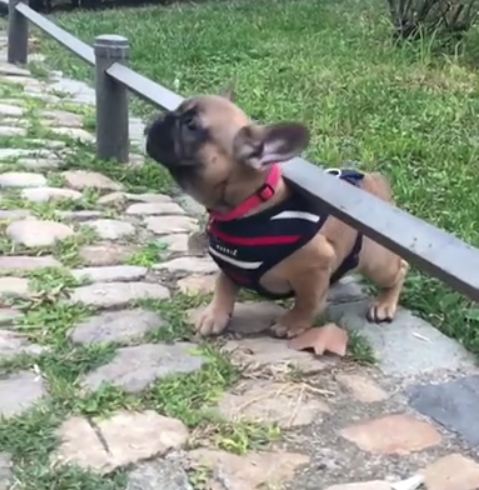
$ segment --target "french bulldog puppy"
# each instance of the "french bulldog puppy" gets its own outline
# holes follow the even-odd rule
[[[206,95],[186,99],[176,110],[160,115],[146,130],[146,151],[149,156],[167,168],[180,187],[206,208],[210,217],[207,233],[209,253],[220,269],[212,302],[200,316],[195,329],[202,335],[220,334],[226,327],[231,317],[239,288],[246,287],[272,298],[294,297],[294,306],[270,327],[275,335],[293,337],[311,327],[317,314],[324,308],[329,287],[344,274],[356,271],[371,279],[380,289],[379,295],[369,308],[368,319],[376,322],[393,321],[403,283],[409,267],[406,261],[353,229],[290,188],[282,178],[280,163],[300,154],[309,143],[309,131],[301,124],[288,122],[263,126],[253,123],[241,109],[227,97]],[[375,173],[362,173],[351,170],[334,170],[338,177],[388,202],[392,202],[391,189],[384,177]]]

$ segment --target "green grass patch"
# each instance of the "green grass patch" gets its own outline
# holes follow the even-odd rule
[[[163,261],[167,250],[167,245],[159,240],[154,240],[144,245],[141,249],[137,251],[132,255],[128,261],[128,264],[133,265],[146,267],[150,267],[159,262]]]
[[[348,333],[349,337],[347,354],[349,358],[361,364],[375,364],[377,361],[372,348],[365,337],[358,333],[353,331]]]
[[[155,312],[164,320],[164,325],[155,332],[149,334],[148,339],[154,342],[181,340],[190,340],[193,335],[192,329],[188,322],[187,316],[189,311],[199,307],[208,302],[209,297],[204,295],[186,295],[178,293],[168,300],[152,300],[148,299],[139,301],[136,305]]]

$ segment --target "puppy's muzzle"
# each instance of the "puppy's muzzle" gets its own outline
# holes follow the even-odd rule
[[[147,155],[157,162],[168,167],[175,165],[176,157],[175,144],[177,129],[176,119],[173,113],[167,113],[159,117],[145,130],[146,138],[146,151]]]

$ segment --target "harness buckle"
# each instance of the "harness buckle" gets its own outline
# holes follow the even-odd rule
[[[264,202],[265,202],[272,198],[275,193],[275,190],[270,184],[266,183],[262,185],[262,187],[257,191],[256,195]]]

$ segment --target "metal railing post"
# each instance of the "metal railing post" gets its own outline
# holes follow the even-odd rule
[[[127,39],[121,36],[113,35],[102,35],[95,39],[94,47],[96,62],[96,119],[97,157],[104,160],[113,159],[125,164],[129,159],[129,124],[128,101],[128,89],[108,75],[106,71],[111,65],[117,62],[126,64],[129,57],[129,44]]]
[[[27,62],[28,52],[28,21],[23,15],[16,10],[16,6],[21,2],[28,3],[23,0],[9,0],[8,10],[9,14],[8,21],[8,51],[7,58],[9,63],[24,64]]]

